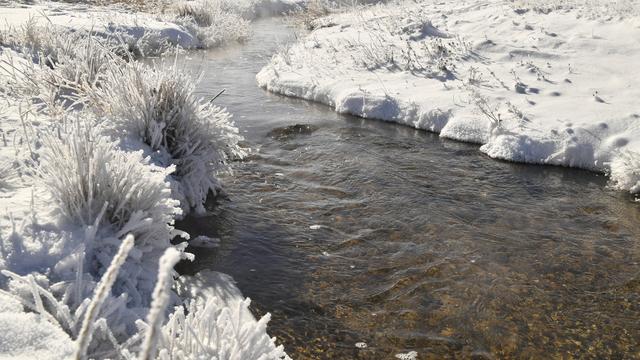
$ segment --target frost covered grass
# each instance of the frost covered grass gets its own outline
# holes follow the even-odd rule
[[[107,220],[122,229],[140,212],[143,218],[150,218],[159,223],[168,223],[177,211],[175,202],[169,196],[164,180],[167,174],[167,170],[146,166],[143,159],[117,149],[116,143],[99,134],[90,120],[85,122],[77,121],[68,125],[70,129],[47,136],[45,149],[39,170],[44,183],[57,203],[61,214],[70,221],[75,221],[82,225],[93,224],[100,214],[104,214]],[[159,233],[152,232],[148,237],[156,237],[165,238],[171,234],[158,229]],[[147,180],[153,180],[154,186],[148,186]],[[101,210],[107,204],[105,211]]]
[[[310,1],[306,0],[188,0],[182,2],[180,6],[195,4],[198,9],[204,7],[197,4],[205,4],[204,9],[214,9],[225,13],[238,15],[244,19],[251,20],[262,17],[286,14],[306,7]]]
[[[88,271],[94,275],[99,275],[108,267],[111,257],[120,245],[118,239],[130,233],[136,237],[136,251],[126,265],[127,272],[116,286],[117,293],[128,293],[133,306],[145,305],[156,279],[152,275],[160,254],[170,246],[170,240],[178,234],[173,228],[174,217],[180,213],[179,202],[171,197],[171,190],[166,178],[171,170],[152,165],[138,153],[119,151],[116,143],[99,134],[94,124],[77,122],[69,125],[69,130],[47,137],[39,171],[46,187],[57,205],[57,209],[66,220],[77,226],[102,226],[94,230],[104,236],[105,228],[110,236],[100,237],[93,243],[85,243]]]
[[[203,205],[208,195],[217,193],[222,188],[217,176],[228,169],[228,160],[245,156],[245,151],[238,146],[239,136],[228,112],[195,96],[194,89],[198,80],[180,70],[177,64],[170,66],[151,66],[133,61],[125,44],[99,40],[87,33],[67,37],[63,32],[53,32],[49,35],[66,50],[57,49],[55,59],[40,52],[26,51],[38,61],[19,65],[5,64],[11,70],[24,75],[15,87],[26,96],[36,99],[41,111],[47,111],[50,115],[59,114],[67,108],[85,107],[92,110],[98,118],[108,118],[102,125],[114,132],[145,144],[154,152],[153,160],[164,166],[174,165],[174,196],[180,200],[185,210],[196,209],[199,213],[204,211]]]
[[[529,11],[533,11],[538,13],[547,14],[553,11],[568,12],[575,12],[577,16],[595,19],[609,19],[639,15],[640,11],[640,3],[636,0],[617,0],[604,2],[595,0],[511,0],[511,6],[515,12],[521,13]]]
[[[215,11],[222,11],[220,2],[207,1],[192,2],[180,2],[175,5],[175,11],[179,17],[190,17],[198,26],[205,27],[213,25],[215,21]]]
[[[160,358],[165,359],[241,359],[274,360],[290,360],[282,346],[275,346],[275,338],[270,338],[265,331],[270,315],[266,315],[257,321],[251,321],[253,316],[249,308],[250,300],[244,298],[232,282],[228,275],[208,271],[204,271],[193,277],[179,279],[177,287],[181,295],[189,294],[190,300],[182,306],[175,308],[168,321],[162,328],[159,343],[164,350],[159,351]]]
[[[173,267],[180,261],[181,255],[176,249],[167,249],[164,255],[160,258],[158,272],[158,279],[153,294],[153,300],[147,318],[147,327],[139,359],[155,359],[158,348],[158,339],[162,330],[161,329],[164,322],[164,316],[165,310],[170,301],[171,291],[173,284]]]
[[[312,30],[319,27],[330,25],[323,23],[323,18],[329,15],[344,12],[358,12],[361,7],[367,5],[387,2],[383,0],[309,0],[303,2],[300,6],[286,13],[290,22],[299,26],[307,30]]]
[[[204,304],[193,299],[186,307],[178,307],[162,330],[162,335],[160,339],[166,350],[160,354],[166,358],[187,359],[215,358],[268,360],[275,359],[289,359],[281,347],[273,347],[273,340],[264,336],[269,317],[265,316],[256,323],[247,320],[252,317],[249,308],[249,300],[238,301],[232,306],[225,305],[219,297],[208,298]]]
[[[134,137],[138,137],[156,153],[157,159],[166,166],[175,165],[176,193],[186,210],[193,208],[200,212],[204,211],[204,203],[209,193],[216,194],[222,187],[216,175],[228,169],[228,160],[245,156],[245,151],[238,146],[238,142],[241,138],[230,119],[230,113],[208,102],[203,102],[194,95],[194,82],[192,78],[179,71],[176,65],[164,68],[152,68],[136,62],[132,62],[116,67],[111,67],[105,72],[102,85],[91,89],[88,95],[89,102],[101,115],[110,119],[107,125]]]
[[[159,56],[171,49],[211,48],[246,39],[250,35],[249,22],[234,8],[213,0],[202,0],[185,2],[164,2],[160,5],[149,7],[142,11],[127,6],[117,5],[93,6],[89,8],[57,2],[40,2],[29,5],[4,8],[0,18],[3,22],[3,32],[0,36],[0,44],[7,46],[13,43],[31,44],[32,48],[47,53],[61,49],[47,31],[39,31],[43,27],[58,32],[63,32],[70,36],[77,32],[89,32],[105,40],[115,40],[122,44],[126,44],[130,52],[138,56]]]
[[[100,46],[108,48],[115,54],[125,58],[149,56],[158,56],[170,50],[171,44],[170,39],[163,39],[161,35],[153,31],[143,31],[139,34],[132,35],[124,28],[115,27],[109,31],[98,31],[99,26],[86,28],[70,29],[52,22],[52,18],[44,15],[30,17],[23,23],[12,26],[6,26],[0,32],[0,46],[4,46],[32,56],[35,62],[42,62],[49,67],[73,59],[82,57],[81,52],[91,51],[90,47]],[[85,60],[90,59],[85,55]],[[94,57],[94,61],[100,60]]]
[[[95,290],[94,294],[87,308],[80,331],[76,340],[76,359],[82,359],[86,357],[86,353],[92,337],[100,310],[109,294],[116,280],[118,272],[119,272],[133,246],[134,242],[133,236],[128,235],[122,243],[119,249]]]
[[[212,0],[197,0],[199,1],[179,2],[174,5],[175,18],[172,21],[188,29],[198,40],[201,48],[210,48],[218,46],[231,41],[245,41],[250,35],[250,22],[242,17],[239,11],[230,8],[220,1]]]
[[[168,307],[181,306],[173,288],[173,265],[180,259],[193,258],[183,250],[187,244],[171,245],[176,236],[189,236],[173,228],[174,219],[189,210],[204,211],[204,200],[221,190],[220,174],[229,171],[229,161],[246,154],[238,145],[240,138],[228,112],[193,94],[196,79],[181,71],[178,66],[154,66],[136,62],[137,57],[168,49],[153,41],[167,37],[133,34],[127,30],[106,32],[78,28],[71,32],[63,26],[35,21],[0,32],[0,95],[8,104],[8,112],[3,112],[2,135],[0,151],[0,188],[15,206],[0,221],[0,325],[12,318],[4,310],[10,309],[29,324],[24,329],[54,329],[48,341],[56,346],[48,350],[26,334],[3,337],[2,351],[9,356],[67,358],[75,354],[75,358],[163,358],[167,352],[184,359],[194,359],[205,350],[184,348],[175,353],[163,339],[168,337],[164,328]],[[234,353],[268,354],[275,348],[262,325],[255,327],[262,337],[231,341],[236,336],[244,336],[245,332],[226,334],[223,342],[205,353],[218,359]],[[229,305],[220,301],[217,308],[199,306],[189,308],[206,318],[208,312],[230,313]],[[247,310],[241,318],[230,316],[241,330],[257,322]],[[185,334],[171,334],[175,337],[190,336],[195,329],[184,327]],[[32,346],[19,346],[19,337],[27,338]]]

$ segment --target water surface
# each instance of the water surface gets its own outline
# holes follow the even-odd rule
[[[257,21],[253,37],[247,44],[192,55],[188,66],[205,71],[200,93],[210,97],[225,87],[227,91],[215,101],[230,110],[248,145],[257,151],[247,161],[236,163],[234,176],[225,179],[228,198],[219,200],[209,216],[189,219],[180,224],[194,235],[205,234],[223,240],[218,250],[198,250],[196,263],[182,265],[181,271],[216,270],[233,275],[243,293],[252,299],[256,314],[273,313],[268,332],[282,343],[294,359],[393,359],[395,354],[416,350],[419,359],[470,358],[632,358],[640,356],[640,266],[640,213],[637,205],[627,195],[606,189],[606,178],[593,173],[563,168],[520,165],[492,160],[482,155],[476,146],[448,141],[428,133],[393,124],[339,115],[324,106],[271,94],[256,87],[255,75],[282,43],[292,40],[292,31],[277,19]],[[355,346],[359,341],[368,344],[364,349]]]

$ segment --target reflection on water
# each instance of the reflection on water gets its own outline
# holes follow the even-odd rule
[[[255,87],[254,75],[290,32],[275,20],[259,21],[253,40],[241,47],[196,55],[190,64],[205,71],[202,94],[214,94],[223,87],[228,90],[218,101],[229,108],[255,154],[245,162],[235,164],[235,175],[226,179],[227,199],[220,199],[208,217],[187,219],[180,225],[195,235],[206,234],[223,240],[218,250],[198,250],[196,263],[182,265],[181,271],[191,272],[207,268],[232,274],[245,295],[252,298],[256,313],[272,312],[269,334],[277,336],[294,359],[385,359],[401,352],[418,351],[418,358],[531,358],[640,357],[640,267],[640,213],[636,204],[623,194],[606,190],[606,178],[578,170],[520,165],[491,160],[481,155],[475,146],[443,140],[434,135],[391,124],[337,115],[323,106],[268,94]],[[364,341],[368,346],[362,350],[354,345]]]

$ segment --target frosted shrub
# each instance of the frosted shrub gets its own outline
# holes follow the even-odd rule
[[[204,211],[203,205],[210,191],[215,195],[221,187],[215,174],[228,169],[227,161],[231,158],[244,156],[244,152],[237,144],[241,138],[230,120],[230,115],[225,110],[202,101],[194,95],[194,81],[175,67],[164,69],[153,68],[134,62],[122,67],[111,67],[105,77],[104,83],[91,94],[91,103],[103,114],[109,117],[116,129],[132,136],[139,138],[159,154],[158,158],[163,161],[165,166],[175,165],[176,170],[173,176],[177,181],[175,196],[181,200],[185,209],[194,208],[198,211]]]
[[[188,2],[180,2],[175,5],[175,11],[179,17],[187,18],[190,17],[198,26],[205,27],[210,26],[214,24],[214,18],[212,10],[216,8],[220,8],[219,2],[207,1],[196,1]]]
[[[236,41],[242,41],[248,38],[250,33],[250,25],[248,20],[243,19],[239,11],[232,8],[225,2],[221,1],[207,0],[199,0],[197,1],[188,1],[178,2],[174,7],[177,18],[170,20],[173,22],[183,26],[196,36],[202,48],[209,48],[219,46],[227,42]]]
[[[117,47],[111,47],[90,36],[76,37],[76,46],[73,50],[58,51],[56,61],[47,66],[41,61],[39,65],[31,64],[28,69],[18,69],[30,75],[25,78],[26,91],[42,109],[59,115],[63,109],[77,105],[90,106],[101,117],[109,117],[107,124],[140,139],[160,154],[160,161],[163,166],[176,165],[174,194],[182,203],[184,210],[194,208],[200,212],[204,210],[203,204],[210,192],[216,193],[221,188],[215,173],[226,170],[228,158],[241,157],[245,153],[237,146],[240,138],[230,120],[230,115],[223,109],[201,101],[194,93],[194,80],[174,67],[156,68],[136,62],[128,62],[116,55]]]
[[[117,37],[100,38],[89,32],[83,31],[71,32],[52,25],[43,26],[35,24],[18,29],[11,29],[3,32],[12,39],[10,46],[32,60],[28,62],[20,61],[3,67],[6,71],[23,75],[16,89],[24,96],[31,97],[41,110],[51,111],[74,105],[78,99],[78,94],[98,84],[102,75],[108,66],[118,66],[131,57],[126,45],[121,43]],[[27,35],[32,32],[40,35]]]
[[[1,31],[0,40],[0,45],[8,47],[33,55],[42,54],[42,58],[56,61],[60,52],[69,51],[71,42],[65,41],[65,38],[61,36],[61,29],[49,25],[45,26],[39,25],[37,19],[31,18],[19,27],[11,27]]]
[[[46,139],[46,149],[42,152],[41,176],[63,218],[72,223],[82,225],[98,224],[103,219],[103,230],[93,243],[86,244],[88,270],[95,276],[103,272],[108,266],[120,243],[118,239],[131,232],[136,238],[136,246],[124,268],[122,280],[115,285],[118,293],[127,292],[131,297],[130,302],[139,304],[146,302],[155,282],[155,266],[160,255],[170,244],[170,240],[178,233],[173,229],[174,216],[180,213],[177,201],[171,198],[171,190],[165,180],[171,170],[153,166],[138,153],[128,153],[117,149],[116,144],[98,132],[91,122],[75,121],[63,136],[50,135]]]
[[[603,19],[615,17],[626,17],[636,15],[640,13],[640,2],[637,0],[616,0],[610,1],[588,0],[510,0],[510,5],[514,11],[521,14],[530,11],[545,14],[553,12],[562,12],[575,11],[578,16],[582,16],[593,19]]]
[[[210,359],[248,359],[263,360],[290,359],[284,351],[282,346],[275,346],[274,339],[269,338],[266,332],[266,327],[270,317],[266,315],[256,323],[249,309],[250,300],[238,301],[231,304],[227,304],[219,298],[215,297],[204,300],[191,300],[186,310],[182,307],[177,307],[162,330],[158,358],[164,360],[172,359],[181,360]]]

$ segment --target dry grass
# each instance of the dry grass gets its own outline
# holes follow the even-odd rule
[[[509,0],[511,8],[518,13],[524,13],[530,11],[545,14],[553,12],[574,12],[579,16],[594,19],[608,19],[632,16],[640,14],[640,0],[613,0],[609,1],[589,0]]]
[[[157,12],[161,12],[169,6],[173,2],[166,0],[55,0],[55,1],[68,3],[81,4],[87,4],[100,6],[119,5],[129,9],[132,9],[138,11]],[[32,1],[24,1],[28,3],[32,3]]]

